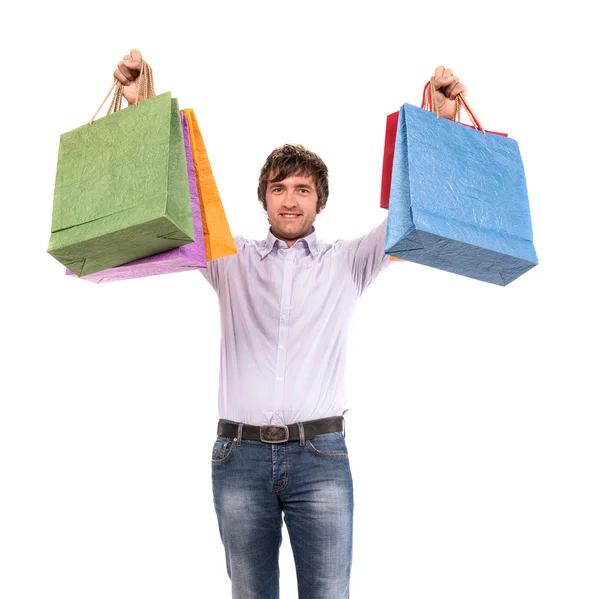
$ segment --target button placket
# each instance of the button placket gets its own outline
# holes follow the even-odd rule
[[[281,294],[280,312],[278,341],[276,349],[275,388],[274,406],[275,420],[283,424],[284,404],[284,387],[288,341],[289,329],[289,316],[291,307],[292,285],[294,262],[294,254],[291,247],[284,255],[284,271]]]

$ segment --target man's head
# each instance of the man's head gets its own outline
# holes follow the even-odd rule
[[[328,169],[319,156],[300,145],[286,145],[276,149],[270,154],[261,170],[258,188],[258,197],[267,213],[272,232],[277,237],[285,241],[290,246],[298,239],[310,234],[316,217],[325,207],[328,197]]]

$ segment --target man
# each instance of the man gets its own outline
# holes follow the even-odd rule
[[[211,454],[214,501],[234,599],[275,599],[279,597],[279,550],[282,539],[282,513],[287,526],[297,571],[299,599],[339,599],[348,598],[352,551],[353,487],[344,435],[343,416],[345,412],[344,373],[349,322],[358,297],[391,262],[384,253],[387,219],[362,238],[325,243],[317,239],[313,223],[325,207],[328,199],[328,168],[317,155],[300,146],[285,145],[271,152],[259,175],[258,196],[271,224],[266,239],[259,241],[236,237],[237,254],[211,262],[200,271],[218,293],[222,328],[218,434]],[[455,95],[467,91],[450,70],[440,66],[435,70],[436,97],[441,116],[453,118]],[[124,83],[124,94],[129,103],[134,103],[142,56],[134,49],[119,64],[114,76]]]

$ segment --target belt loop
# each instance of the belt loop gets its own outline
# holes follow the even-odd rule
[[[300,447],[301,446],[305,446],[305,440],[303,424],[302,422],[298,422],[297,424],[299,432]]]
[[[342,416],[342,421],[343,429],[342,433],[344,438],[346,437],[345,420]]]
[[[235,445],[237,446],[241,446],[242,436],[243,423],[238,423],[238,429],[237,440],[235,441]]]

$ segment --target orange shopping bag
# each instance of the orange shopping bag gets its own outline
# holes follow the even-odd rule
[[[224,209],[211,168],[208,156],[193,109],[182,109],[188,122],[191,146],[200,203],[207,260],[211,261],[237,253],[235,243],[231,233]]]

